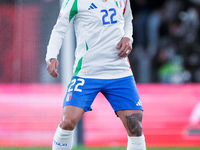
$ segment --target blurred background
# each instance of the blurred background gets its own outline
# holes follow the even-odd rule
[[[154,82],[169,83],[189,83],[200,82],[200,58],[199,39],[200,33],[199,26],[200,0],[161,0],[163,1],[155,0],[131,0],[132,7],[134,19],[134,45],[133,52],[129,57],[131,62],[136,79],[137,82],[148,83]]]
[[[133,50],[129,56],[130,63],[135,77],[144,107],[144,117],[143,126],[146,137],[147,146],[152,147],[200,147],[200,41],[200,0],[130,0],[133,14],[134,36]],[[62,77],[58,79],[51,77],[46,70],[47,66],[45,60],[46,50],[52,29],[56,22],[62,1],[56,0],[0,0],[0,147],[25,147],[29,146],[36,147],[50,147],[54,133],[61,118],[62,106],[62,102],[65,95],[66,84],[64,80],[71,77],[65,75],[67,68],[62,64],[58,71]],[[85,114],[76,131],[76,135],[75,140],[77,144],[83,144],[87,146],[125,146],[127,141],[126,135],[122,125],[103,96],[99,93],[93,105],[93,111]],[[61,57],[63,53],[64,49],[62,49],[59,59],[61,63],[65,62],[65,57]]]

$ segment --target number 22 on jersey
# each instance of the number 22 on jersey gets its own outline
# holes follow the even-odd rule
[[[103,9],[99,12],[103,13],[102,19],[103,25],[113,24],[117,23],[117,20],[114,20],[114,15],[115,17],[117,13],[116,12],[115,8],[110,8],[109,10],[105,9]]]

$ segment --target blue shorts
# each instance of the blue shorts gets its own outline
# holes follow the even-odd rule
[[[70,105],[82,108],[86,111],[88,111],[92,110],[91,106],[97,94],[100,92],[103,94],[111,105],[115,112],[121,110],[143,110],[139,95],[137,90],[135,81],[133,76],[123,77],[125,78],[111,79],[100,79],[82,78],[76,76],[72,78],[71,82],[68,87],[66,95],[64,99],[63,107]]]

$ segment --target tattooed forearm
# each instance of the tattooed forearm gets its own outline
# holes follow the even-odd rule
[[[133,134],[137,136],[141,136],[142,134],[142,126],[141,124],[142,120],[142,116],[144,116],[140,113],[136,113],[138,114],[133,114],[129,116],[126,116],[127,122],[128,127],[131,134]]]

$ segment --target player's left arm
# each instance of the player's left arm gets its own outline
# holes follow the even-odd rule
[[[130,5],[130,0],[125,0],[125,6],[123,14],[124,16],[124,36],[118,44],[116,48],[120,49],[119,53],[118,54],[119,57],[122,58],[127,57],[128,53],[129,55],[132,50],[132,45],[133,39],[132,34],[133,36],[133,30],[132,19],[133,21],[132,13]]]

